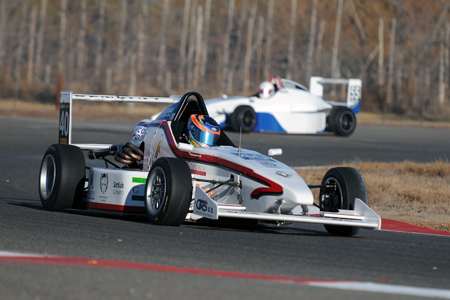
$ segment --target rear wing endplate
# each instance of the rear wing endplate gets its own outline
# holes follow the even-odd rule
[[[129,96],[103,95],[73,94],[72,91],[62,91],[60,98],[59,134],[59,144],[63,144],[72,145],[72,109],[74,100],[84,101],[103,102],[133,103],[173,104],[180,100],[180,96],[160,97],[151,97]],[[103,146],[90,145],[86,145],[86,149],[97,148]]]
[[[358,113],[361,99],[362,79],[345,79],[327,78],[312,76],[310,79],[310,92],[318,97],[323,98],[323,84],[335,84],[348,85],[347,92],[347,97],[345,105],[350,108],[356,113]],[[328,101],[333,105],[341,105],[344,103],[338,102]]]

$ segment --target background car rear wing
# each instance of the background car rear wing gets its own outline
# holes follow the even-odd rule
[[[323,98],[323,84],[335,84],[348,85],[347,92],[347,97],[346,102],[327,101],[334,106],[340,106],[344,105],[352,109],[354,113],[358,113],[361,99],[362,79],[345,79],[327,78],[312,76],[310,79],[310,92],[318,97]]]
[[[73,94],[72,91],[62,91],[60,98],[59,136],[59,143],[62,144],[72,145],[72,109],[74,100],[84,101],[103,102],[135,103],[172,104],[177,102],[180,100],[180,96],[161,97],[151,97],[129,96],[103,95]],[[101,144],[81,144],[77,146],[84,150],[89,150],[105,148],[105,145]]]

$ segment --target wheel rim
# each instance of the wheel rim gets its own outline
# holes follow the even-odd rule
[[[47,200],[50,196],[53,190],[55,184],[56,170],[56,164],[53,156],[49,154],[44,158],[44,159],[42,163],[40,175],[40,194],[42,198],[42,199]]]
[[[245,128],[249,128],[253,125],[254,119],[253,115],[250,111],[246,111],[243,116],[243,125]]]
[[[329,177],[325,182],[321,193],[320,206],[323,211],[335,212],[343,206],[343,199],[342,190],[339,183],[337,179],[333,177]]]
[[[150,176],[149,181],[147,185],[146,196],[146,206],[147,210],[150,214],[154,215],[159,212],[163,204],[165,198],[166,192],[166,179],[164,171],[161,167],[156,167],[152,172]]]
[[[344,114],[342,117],[342,128],[347,131],[351,130],[353,128],[354,120],[353,122],[353,117],[349,114]]]

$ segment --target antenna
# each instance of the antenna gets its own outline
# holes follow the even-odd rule
[[[241,142],[242,130],[242,126],[240,126],[240,131],[239,142],[238,155],[240,158],[241,152]]]

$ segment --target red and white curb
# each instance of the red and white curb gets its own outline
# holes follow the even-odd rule
[[[166,266],[132,262],[104,260],[98,259],[76,258],[27,254],[21,254],[10,252],[4,252],[0,251],[0,262],[59,265],[70,266],[87,266],[94,267],[145,270],[156,272],[165,272],[219,277],[223,277],[267,281],[295,284],[302,284],[312,286],[337,289],[370,292],[417,296],[450,299],[450,290],[395,285],[369,282],[347,281],[326,280],[291,277],[257,274],[237,272],[214,270]]]

